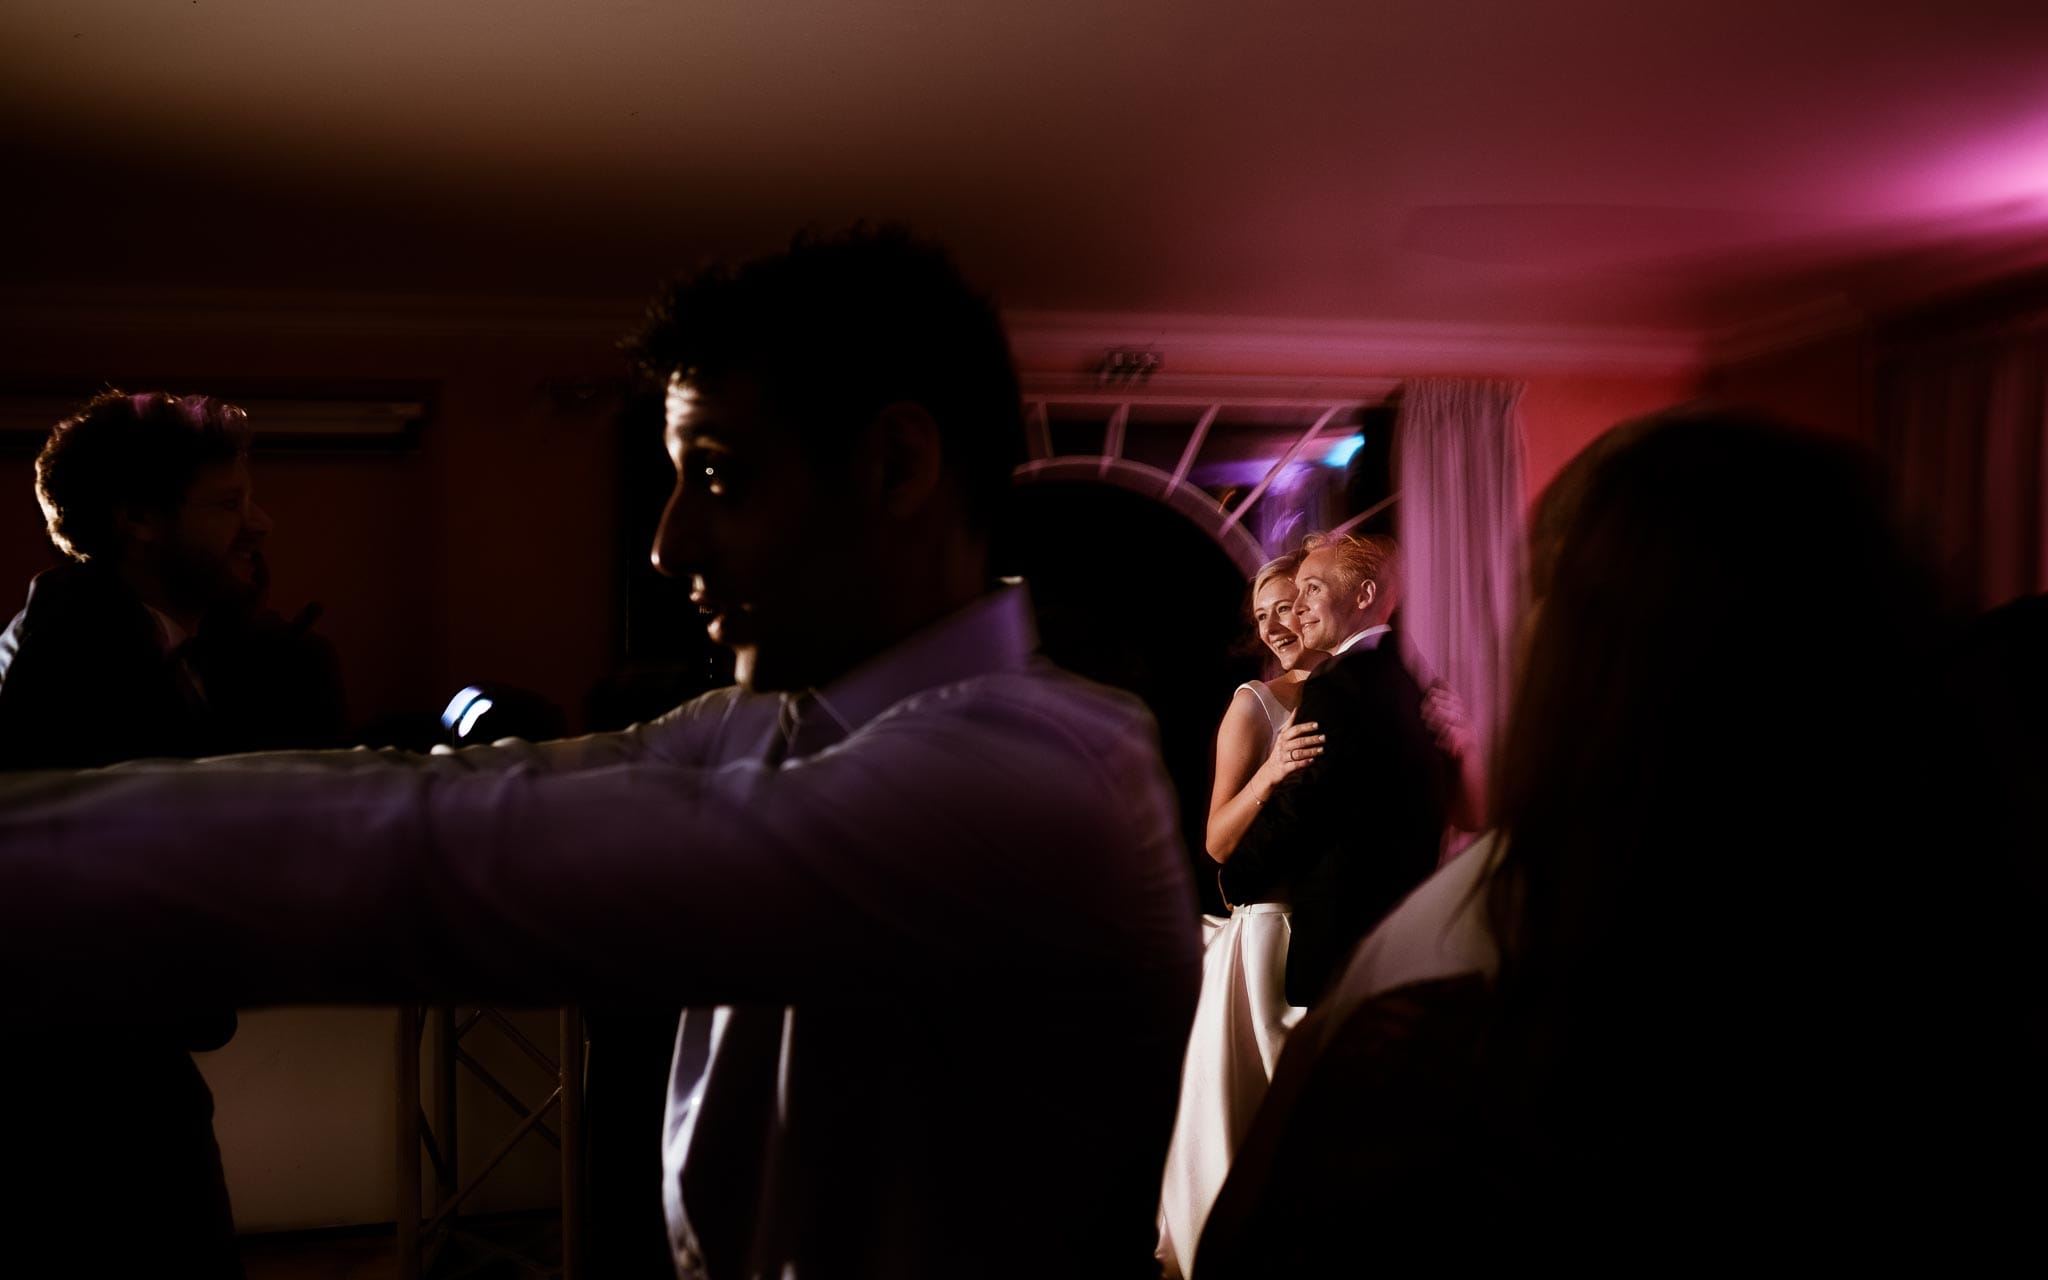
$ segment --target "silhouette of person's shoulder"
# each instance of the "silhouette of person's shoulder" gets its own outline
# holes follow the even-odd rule
[[[9,628],[21,636],[88,623],[101,624],[117,618],[131,624],[127,630],[146,630],[147,610],[139,596],[113,573],[87,563],[71,562],[42,571],[32,579],[24,606]],[[94,638],[80,635],[81,641]]]
[[[37,679],[58,678],[60,672],[86,671],[114,664],[126,666],[148,661],[156,651],[156,630],[143,601],[115,575],[88,564],[70,563],[41,572],[32,580],[24,606],[0,636],[0,688],[25,660],[44,675],[24,674]]]
[[[0,768],[83,768],[139,757],[191,754],[198,722],[166,666],[158,628],[140,597],[114,574],[90,564],[70,564],[46,571],[33,581],[27,604],[0,641]]]

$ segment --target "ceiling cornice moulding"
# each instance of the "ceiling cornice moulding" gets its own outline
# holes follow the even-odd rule
[[[96,288],[31,288],[0,291],[0,327],[77,332],[301,333],[342,336],[491,337],[526,336],[615,340],[633,329],[645,307],[641,299],[267,290],[160,290]]]
[[[1070,405],[1128,403],[1201,405],[1227,403],[1241,407],[1367,404],[1385,400],[1400,385],[1401,379],[1393,375],[1263,377],[1246,375],[1161,373],[1141,382],[1105,383],[1087,372],[1027,370],[1019,372],[1024,399]]]
[[[1004,316],[1024,374],[1067,374],[1086,368],[1111,348],[1149,348],[1163,353],[1165,375],[1346,384],[1426,374],[1667,376],[1697,372],[1716,347],[1695,331],[1657,328],[1299,320],[1153,313],[1011,311]],[[636,327],[646,303],[642,298],[505,296],[276,290],[179,290],[33,287],[0,290],[0,329],[96,333],[279,333],[387,337],[535,337],[615,341]]]
[[[1707,345],[1708,362],[1715,366],[1736,364],[1764,358],[1863,328],[1869,323],[1869,316],[1842,296],[1832,295],[1795,304],[1724,328],[1710,335]]]
[[[1652,376],[1695,373],[1703,364],[1706,345],[1695,331],[1647,328],[1463,324],[1439,322],[1330,322],[1164,314],[1012,311],[1005,318],[1024,373],[1072,370],[1077,360],[1100,356],[1106,349],[1154,349],[1164,357],[1163,372],[1220,372],[1271,378],[1369,378],[1436,373],[1544,374],[1557,373]]]

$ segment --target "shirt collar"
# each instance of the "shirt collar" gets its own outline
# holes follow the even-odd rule
[[[1360,631],[1350,636],[1331,651],[1333,656],[1344,653],[1354,647],[1370,648],[1378,648],[1378,637],[1390,633],[1391,627],[1386,624],[1380,624]]]
[[[1039,645],[1028,592],[1023,586],[1006,586],[984,595],[958,611],[922,629],[814,694],[819,705],[848,735],[910,696],[986,674],[1023,669]]]
[[[153,606],[146,603],[144,605],[156,625],[159,644],[164,654],[169,655],[177,651],[190,637],[190,633],[167,614]]]

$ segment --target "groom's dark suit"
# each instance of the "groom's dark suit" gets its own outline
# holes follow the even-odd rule
[[[1292,903],[1292,930],[1286,974],[1286,995],[1291,1004],[1310,1005],[1341,971],[1353,947],[1437,865],[1449,794],[1447,766],[1421,716],[1422,691],[1400,660],[1393,634],[1383,632],[1328,660],[1305,683],[1296,722],[1314,722],[1328,738],[1322,755],[1278,786],[1220,872],[1222,890],[1231,903],[1284,899]]]

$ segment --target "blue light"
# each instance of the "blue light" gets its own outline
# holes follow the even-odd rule
[[[1363,434],[1355,434],[1338,442],[1329,449],[1322,459],[1323,465],[1334,467],[1345,467],[1365,442]]]
[[[480,696],[471,701],[459,720],[455,730],[458,738],[464,738],[468,736],[480,718],[495,705],[489,697]]]
[[[484,698],[482,691],[472,685],[463,689],[450,702],[440,717],[445,727],[455,729],[475,702]]]

